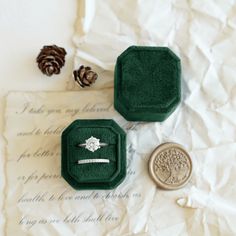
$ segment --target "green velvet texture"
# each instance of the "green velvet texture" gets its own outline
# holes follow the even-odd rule
[[[76,120],[69,127],[65,129],[62,135],[62,175],[69,184],[76,189],[110,189],[116,187],[125,178],[126,172],[126,133],[112,120]],[[89,151],[83,147],[78,147],[78,144],[85,143],[85,140],[92,136],[98,138],[103,143],[108,143],[108,146],[102,147],[94,152]],[[76,161],[84,159],[99,159],[97,158],[109,159],[110,163],[93,163],[78,165]]]
[[[133,121],[163,121],[175,110],[181,99],[181,69],[180,60],[169,48],[163,47],[151,47],[131,46],[118,57],[115,69],[114,105],[117,111],[128,120]]]

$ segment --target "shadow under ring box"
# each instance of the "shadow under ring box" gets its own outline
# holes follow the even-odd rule
[[[169,48],[165,47],[135,46],[131,46],[122,53],[117,59],[115,70],[114,99],[114,107],[126,120],[133,121],[147,121],[151,122],[158,121],[160,122],[165,120],[175,110],[181,99],[181,65],[180,60]]]
[[[126,135],[122,128],[114,121],[109,119],[99,119],[95,120],[76,120],[65,129],[62,134],[62,148],[61,171],[63,177],[72,187],[78,190],[93,189],[112,189],[119,185],[124,179],[126,175]],[[93,152],[83,146],[79,146],[79,144],[83,144],[91,137],[99,139],[101,143],[106,143],[107,145],[101,147]],[[96,162],[94,163],[78,164],[78,161],[85,160],[91,160],[93,159],[108,159],[110,163],[100,163]]]

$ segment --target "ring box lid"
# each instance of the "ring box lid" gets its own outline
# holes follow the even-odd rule
[[[181,65],[180,60],[169,48],[165,47],[131,46],[122,53],[117,59],[115,70],[114,101],[114,107],[124,118],[130,121],[163,121],[175,110],[181,99]]]

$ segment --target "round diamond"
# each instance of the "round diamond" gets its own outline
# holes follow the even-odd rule
[[[90,136],[90,138],[86,140],[86,144],[85,148],[92,152],[93,152],[100,148],[100,140],[92,136],[91,138]]]

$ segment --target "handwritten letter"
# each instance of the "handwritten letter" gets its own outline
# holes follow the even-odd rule
[[[155,191],[148,177],[145,158],[137,158],[135,152],[129,142],[127,145],[128,163],[126,180],[116,189],[104,191],[77,191],[70,187],[60,174],[61,165],[60,138],[62,132],[73,120],[81,118],[91,118],[95,119],[102,118],[114,118],[125,130],[130,125],[113,109],[113,91],[108,89],[103,91],[91,91],[48,93],[10,93],[7,99],[5,135],[8,143],[7,148],[7,155],[6,174],[7,178],[5,207],[6,215],[6,235],[13,235],[97,235],[119,235],[126,232],[145,231],[145,220],[150,204],[143,204],[152,198]],[[142,172],[146,174],[140,178]]]

